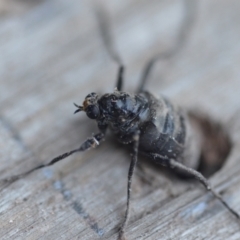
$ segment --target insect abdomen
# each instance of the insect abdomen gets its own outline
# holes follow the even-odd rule
[[[148,92],[144,92],[145,97],[149,100],[149,106],[151,114],[150,119],[142,124],[140,128],[141,132],[140,142],[139,146],[139,150],[146,155],[150,156],[153,160],[157,161],[162,161],[161,163],[169,161],[172,158],[183,163],[189,167],[196,168],[198,164],[198,161],[200,153],[200,142],[196,135],[190,122],[187,115],[180,109],[176,107],[170,102],[166,99],[162,97],[158,99]],[[156,155],[158,155],[158,159],[155,158]],[[162,158],[159,160],[159,156]]]

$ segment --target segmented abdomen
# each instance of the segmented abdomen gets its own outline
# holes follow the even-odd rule
[[[187,114],[180,109],[174,106],[170,101],[163,97],[157,98],[148,92],[144,92],[145,97],[148,99],[150,112],[150,117],[148,121],[143,122],[140,127],[141,133],[139,148],[140,152],[141,152],[149,156],[158,162],[161,155],[161,161],[167,163],[172,158],[178,161],[182,162],[187,166],[194,168],[197,168],[200,151],[200,146],[199,139],[194,135],[196,135],[189,121]],[[158,155],[158,160],[154,157],[154,156]]]

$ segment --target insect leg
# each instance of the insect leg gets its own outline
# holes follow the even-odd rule
[[[122,91],[123,85],[123,81],[124,67],[122,64],[119,68],[117,82],[116,87],[118,91]]]
[[[183,47],[185,43],[194,22],[194,19],[196,7],[196,1],[190,0],[184,0],[184,15],[183,19],[177,38],[176,42],[172,49],[168,50],[165,52],[159,53],[153,57],[147,62],[145,66],[141,77],[139,86],[137,90],[138,93],[143,91],[144,88],[147,80],[149,77],[149,75],[153,68],[156,63],[157,62],[163,60],[169,59],[176,55]]]
[[[110,30],[111,29],[110,25],[110,21],[108,18],[108,14],[99,6],[95,8],[95,11],[99,27],[101,36],[106,49],[108,53],[114,62],[118,64],[119,68],[118,70],[118,74],[116,86],[119,91],[121,91],[123,86],[123,81],[124,67],[121,59],[114,45],[113,40],[112,34]]]
[[[128,220],[130,216],[130,209],[131,191],[131,187],[132,179],[135,167],[136,167],[137,161],[138,150],[139,142],[139,132],[137,132],[134,137],[133,148],[133,152],[131,161],[128,174],[128,182],[127,199],[127,206],[123,222],[119,232],[118,240],[125,240],[124,234],[125,228],[127,225]]]
[[[60,161],[77,152],[84,151],[88,150],[95,147],[103,140],[104,136],[104,134],[103,133],[99,133],[97,134],[96,134],[92,137],[87,139],[80,147],[71,151],[65,153],[54,158],[49,162],[45,164],[41,164],[21,174],[9,177],[5,179],[0,180],[0,184],[2,185],[3,184],[9,185],[17,180],[22,178],[39,169],[47,167],[52,165]]]
[[[201,182],[205,187],[205,188],[213,194],[216,198],[220,200],[223,205],[237,218],[240,219],[240,217],[238,213],[230,207],[227,203],[222,197],[221,195],[216,192],[213,188],[211,188],[210,184],[206,178],[199,172],[193,169],[189,168],[178,162],[172,159],[169,160],[170,166],[171,168],[175,168],[180,170],[186,173],[191,175]]]

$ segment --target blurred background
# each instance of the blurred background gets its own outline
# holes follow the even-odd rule
[[[158,53],[170,52],[177,46],[180,32],[186,15],[191,16],[186,33],[180,46],[171,56],[160,61],[155,65],[150,75],[147,89],[157,95],[163,94],[187,109],[201,109],[215,119],[230,127],[233,141],[239,142],[238,125],[240,102],[240,69],[240,1],[236,0],[204,0],[200,1],[174,0],[93,1],[61,0],[0,0],[0,172],[1,178],[21,172],[77,146],[98,129],[95,124],[83,114],[72,115],[75,109],[72,103],[81,104],[86,95],[91,92],[107,93],[114,90],[118,67],[108,55],[100,35],[94,9],[95,4],[101,5],[108,14],[116,47],[121,56],[126,67],[124,90],[134,92],[138,85],[144,66],[151,57]],[[129,160],[129,152],[119,145],[108,140],[99,149],[83,154],[79,154],[53,168],[36,173],[23,180],[12,185],[0,193],[1,199],[0,210],[1,214],[0,227],[0,239],[35,239],[39,238],[55,239],[60,236],[66,239],[96,239],[101,238],[114,239],[125,209],[127,175]],[[196,239],[192,236],[211,237],[212,225],[220,206],[208,215],[200,211],[196,213],[205,225],[200,224],[192,215],[176,231],[174,223],[164,228],[158,216],[164,216],[163,203],[171,194],[164,187],[168,183],[184,205],[187,201],[182,194],[192,186],[184,183],[172,183],[164,176],[155,177],[155,171],[151,170],[154,183],[150,191],[147,183],[143,184],[140,179],[135,179],[134,198],[138,203],[133,210],[129,231],[130,240],[140,235],[144,239],[170,239],[165,236],[181,239]],[[214,223],[218,239],[231,239],[237,228],[233,221],[233,225],[220,235],[221,222]],[[192,192],[187,203],[203,194],[201,189]],[[154,208],[156,221],[145,220],[145,215],[151,215]],[[219,217],[231,222],[231,216],[222,213]],[[232,205],[239,203],[237,194],[231,201]],[[233,155],[229,170],[236,163]],[[194,223],[195,229],[192,233],[187,231]],[[202,226],[206,229],[204,233],[197,232]],[[137,226],[145,226],[137,231]],[[180,210],[178,204],[174,211]],[[169,214],[169,220],[175,216]],[[161,230],[156,228],[162,226]]]

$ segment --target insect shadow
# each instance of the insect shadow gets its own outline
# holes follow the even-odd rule
[[[132,179],[138,158],[138,153],[142,154],[152,161],[163,166],[174,170],[179,174],[194,177],[224,205],[229,211],[233,215],[240,220],[239,214],[227,204],[220,194],[215,191],[210,185],[209,181],[197,170],[201,153],[201,149],[202,137],[194,126],[188,114],[163,96],[157,97],[145,90],[146,83],[149,78],[149,74],[157,61],[171,57],[178,52],[186,41],[186,37],[191,27],[193,21],[194,11],[194,1],[190,0],[185,0],[186,9],[182,25],[179,31],[178,38],[174,47],[165,53],[158,54],[151,59],[146,65],[143,71],[136,93],[129,93],[123,90],[124,76],[124,72],[125,68],[121,59],[114,46],[107,17],[103,10],[96,8],[96,14],[98,21],[101,35],[106,48],[113,61],[119,66],[115,90],[111,93],[107,93],[100,96],[94,92],[87,95],[82,105],[75,104],[76,108],[75,113],[81,112],[85,112],[88,118],[95,120],[100,131],[82,143],[80,147],[60,155],[54,158],[48,163],[40,165],[24,173],[1,180],[4,184],[8,185],[18,180],[39,169],[50,166],[62,160],[75,153],[85,151],[97,147],[103,140],[109,128],[117,140],[121,143],[129,146],[132,152],[130,165],[128,173],[127,195],[126,212],[118,234],[118,239],[121,240],[125,239],[125,231],[130,215],[131,191]]]

